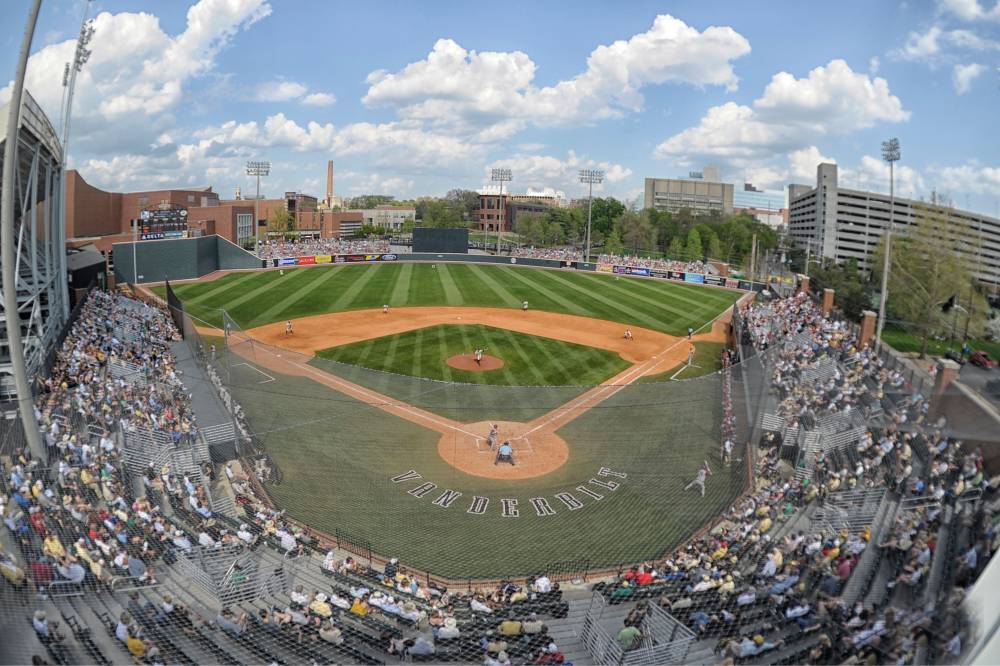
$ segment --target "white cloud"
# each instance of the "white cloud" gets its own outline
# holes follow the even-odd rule
[[[789,170],[789,178],[796,182],[805,182],[803,183],[815,182],[816,176],[816,168],[821,163],[836,163],[835,159],[822,155],[819,149],[815,146],[809,146],[809,147],[791,152],[788,156]]]
[[[264,82],[257,85],[253,95],[254,101],[267,102],[283,102],[302,97],[308,90],[307,86],[297,82],[291,81],[282,81],[278,81]]]
[[[878,122],[901,122],[910,118],[899,99],[891,94],[887,80],[855,72],[842,60],[833,60],[828,65],[815,68],[804,78],[798,79],[786,72],[776,74],[752,107],[729,102],[709,109],[698,125],[674,135],[657,146],[653,156],[660,158],[674,158],[687,163],[696,157],[715,156],[736,161],[767,158],[801,149],[820,138],[831,135],[844,134],[871,127]]]
[[[336,103],[336,98],[332,93],[319,92],[315,92],[305,96],[302,101],[303,105],[314,106],[330,106]]]
[[[379,173],[371,173],[364,178],[350,184],[348,188],[348,194],[355,196],[366,194],[378,194],[391,195],[400,198],[411,191],[415,185],[414,180],[396,177],[383,178]]]
[[[988,69],[985,65],[977,63],[971,63],[969,64],[955,64],[953,71],[953,83],[957,94],[962,95],[968,93],[971,89],[972,84],[975,79]]]
[[[890,168],[888,163],[874,156],[864,155],[857,166],[850,168],[841,166],[839,170],[839,185],[847,188],[881,192],[889,192]],[[909,197],[916,197],[925,191],[924,180],[920,173],[910,167],[897,165],[894,169],[895,185],[895,192],[899,195]]]
[[[869,74],[873,76],[877,74],[881,65],[879,56],[872,56],[869,61]]]
[[[547,155],[517,155],[507,158],[496,160],[484,167],[484,182],[488,182],[490,170],[495,167],[506,167],[512,170],[514,178],[511,187],[513,191],[543,191],[547,188],[554,188],[561,191],[580,192],[584,186],[578,182],[578,170],[583,169],[602,169],[605,173],[605,184],[618,184],[632,176],[632,170],[619,164],[581,158],[573,151],[569,151],[565,159]],[[594,186],[595,192],[605,191],[606,185],[598,184]]]
[[[953,15],[960,19],[967,21],[978,21],[980,20],[1000,22],[1000,0],[994,0],[993,8],[989,8],[989,4],[990,0],[986,0],[986,7],[978,0],[939,0],[939,4],[942,11]]]
[[[911,61],[924,60],[936,55],[941,51],[940,40],[943,30],[935,24],[926,33],[910,32],[904,45],[900,48],[890,52],[891,56],[897,59]]]
[[[1000,51],[1000,42],[983,37],[972,31],[965,29],[944,30],[940,25],[933,25],[924,33],[910,32],[903,46],[888,53],[893,59],[915,62],[924,62],[934,65],[939,61],[952,56],[954,50],[968,50],[984,52],[993,51]]]
[[[994,167],[984,166],[974,163],[964,165],[930,169],[935,181],[935,186],[948,193],[961,193],[993,195],[1000,189],[1000,166]]]
[[[370,87],[363,100],[368,106],[394,106],[402,118],[423,120],[447,126],[486,141],[507,138],[530,123],[540,127],[582,124],[643,109],[642,87],[670,82],[700,86],[719,85],[734,89],[738,81],[730,61],[750,53],[749,41],[729,27],[710,27],[701,32],[666,14],[657,17],[649,31],[596,48],[590,55],[583,73],[548,87],[533,86],[537,65],[523,52],[479,52],[466,49],[451,39],[439,39],[426,59],[408,65],[398,72],[375,71],[367,77]]]
[[[94,18],[95,33],[91,43],[92,57],[78,76],[74,109],[74,128],[79,144],[98,152],[120,151],[124,142],[132,149],[146,148],[162,130],[156,119],[181,102],[187,82],[209,72],[214,66],[216,57],[235,35],[269,14],[272,10],[265,0],[201,0],[188,9],[184,31],[172,37],[164,32],[157,17],[147,13],[101,13]],[[73,58],[75,38],[44,47],[30,57],[26,81],[27,88],[55,123],[58,119],[63,89],[61,85],[64,64]],[[9,85],[0,90],[0,104],[10,98]]]

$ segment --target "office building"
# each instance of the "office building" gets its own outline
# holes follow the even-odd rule
[[[712,166],[700,172],[691,172],[688,179],[672,179],[646,178],[643,201],[646,208],[676,213],[686,209],[696,215],[729,215],[733,213],[734,205],[734,185],[727,183],[722,183],[717,169]],[[705,176],[711,176],[711,181]]]
[[[870,259],[889,225],[890,199],[888,193],[862,191],[839,187],[837,164],[823,163],[817,166],[817,181],[815,186],[793,184],[789,186],[789,235],[795,244],[804,249],[811,258],[832,258],[839,262],[855,258],[863,270],[872,270]],[[982,214],[950,208],[939,207],[961,228],[959,240],[965,240],[973,255],[967,258],[977,279],[981,282],[995,287],[1000,281],[1000,220]],[[893,208],[894,233],[906,234],[932,204],[897,196]]]
[[[373,209],[365,209],[350,212],[361,212],[363,224],[369,225],[396,232],[401,231],[406,224],[415,220],[415,208],[402,206],[380,205]]]
[[[762,190],[749,183],[744,183],[743,188],[735,188],[733,199],[734,213],[744,212],[761,222],[775,228],[788,223],[788,210],[786,204],[786,196],[784,192]]]
[[[503,202],[503,231],[510,231],[514,229],[518,215],[530,213],[544,214],[553,208],[567,207],[566,199],[548,194],[512,194],[504,193],[502,198]],[[498,188],[488,187],[480,191],[480,203],[478,219],[480,231],[496,231],[501,219],[500,197]]]

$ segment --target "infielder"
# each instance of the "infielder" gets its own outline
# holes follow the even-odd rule
[[[526,300],[522,302],[522,311],[525,311],[525,313],[528,309],[529,305],[527,300]]]
[[[286,335],[293,334],[293,324],[291,320],[287,320],[286,323],[285,329],[285,333]]]
[[[712,473],[707,461],[703,461],[704,465],[699,468],[696,478],[684,488],[685,491],[695,486],[699,487],[701,492],[701,496],[704,497],[705,491],[705,481],[708,475],[711,475]]]
[[[625,333],[624,332],[624,337],[627,341],[631,341],[634,340],[633,333],[632,335],[631,329],[626,328]]]
[[[382,310],[383,310],[383,314],[388,314],[389,310],[389,306],[388,304],[384,304]]]

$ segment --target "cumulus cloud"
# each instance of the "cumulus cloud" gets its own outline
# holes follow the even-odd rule
[[[880,192],[889,192],[890,168],[888,163],[874,156],[864,155],[856,167],[840,167],[838,177],[839,185],[848,188]],[[926,190],[924,180],[920,173],[911,167],[896,165],[894,172],[896,193],[903,196],[912,197],[918,196]]]
[[[309,106],[330,106],[336,104],[336,98],[333,94],[322,92],[315,92],[305,96],[302,101],[303,104]]]
[[[533,155],[521,154],[498,160],[484,167],[484,181],[488,181],[491,168],[499,167],[511,168],[517,183],[511,186],[520,191],[532,190],[541,191],[554,188],[560,191],[579,191],[583,187],[578,181],[578,171],[582,169],[602,169],[605,173],[605,183],[616,184],[628,179],[633,174],[632,170],[619,164],[582,158],[573,151],[569,151],[565,159],[549,155]],[[594,186],[595,192],[605,191],[605,185],[598,184]]]
[[[258,84],[254,92],[253,97],[254,101],[267,102],[282,102],[302,97],[308,90],[307,86],[297,82],[279,80]]]
[[[657,158],[673,158],[685,161],[708,156],[744,160],[767,158],[801,149],[824,136],[843,134],[871,127],[878,122],[905,122],[910,116],[896,96],[892,95],[887,80],[853,71],[845,61],[839,59],[814,69],[804,78],[797,78],[786,72],[775,74],[761,97],[748,106],[731,102],[710,108],[697,126],[683,130],[658,145],[654,153]]]
[[[1000,166],[992,167],[972,163],[964,165],[934,168],[930,170],[935,182],[935,186],[946,192],[953,193],[963,193],[993,195],[1000,189]]]
[[[213,70],[216,57],[237,33],[270,14],[271,9],[265,0],[200,0],[188,9],[184,32],[171,36],[163,30],[157,17],[149,13],[103,12],[95,16],[91,58],[77,78],[74,124],[81,143],[97,153],[121,150],[123,142],[130,142],[132,149],[147,145],[162,131],[158,119],[182,100],[186,83]],[[58,121],[63,89],[61,85],[64,64],[72,59],[75,48],[75,38],[44,47],[30,57],[25,85],[52,120]],[[0,104],[9,99],[11,87],[0,88]]]
[[[380,69],[368,76],[369,89],[363,100],[367,106],[393,106],[402,118],[422,120],[449,126],[458,131],[478,135],[479,140],[497,140],[511,136],[529,124],[545,127],[584,124],[599,119],[616,117],[643,109],[643,87],[671,82],[700,86],[724,86],[732,90],[738,82],[731,61],[750,53],[750,43],[732,28],[712,26],[700,31],[671,16],[659,15],[648,31],[596,48],[588,57],[586,69],[575,77],[546,87],[533,86],[537,65],[523,52],[476,52],[448,39],[439,39],[427,57],[393,74]]]
[[[889,54],[893,59],[914,62],[924,62],[933,65],[954,55],[954,51],[967,50],[984,52],[1000,50],[1000,42],[986,38],[968,29],[953,29],[947,30],[938,25],[933,25],[924,32],[910,32],[902,47],[892,50]]]
[[[953,83],[957,94],[962,95],[969,92],[975,79],[988,69],[985,65],[977,63],[972,63],[968,64],[958,64],[953,67]]]
[[[939,5],[942,11],[965,21],[991,21],[1000,22],[1000,0],[994,0],[993,7],[989,6],[989,0],[982,3],[978,0],[939,0]]]

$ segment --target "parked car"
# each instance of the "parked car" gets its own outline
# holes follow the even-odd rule
[[[991,358],[985,351],[975,351],[970,355],[969,360],[972,364],[987,370],[995,368],[997,366],[997,362]]]
[[[966,363],[966,359],[960,352],[952,350],[953,351],[948,351],[944,357],[955,362],[962,366]]]

